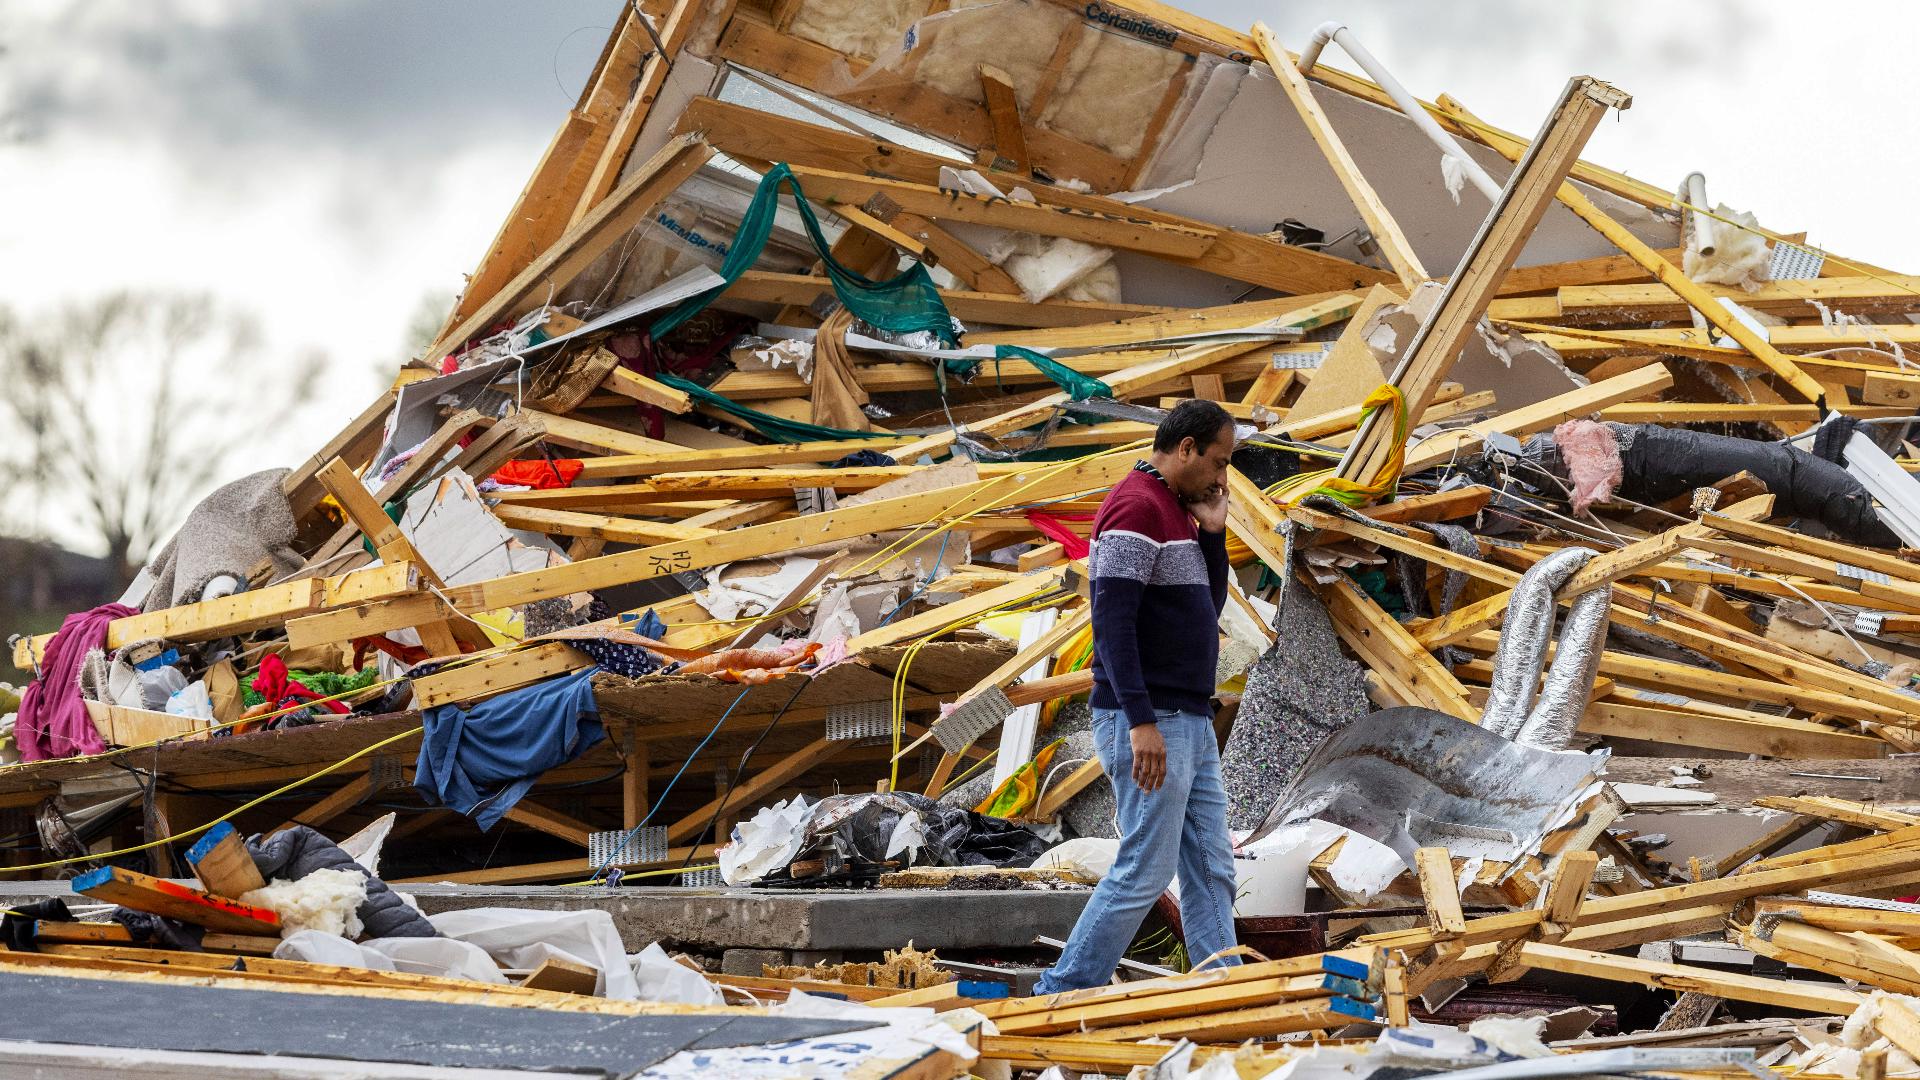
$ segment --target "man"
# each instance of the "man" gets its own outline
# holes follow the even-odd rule
[[[1051,993],[1106,984],[1153,903],[1179,873],[1182,927],[1188,955],[1194,965],[1235,944],[1232,916],[1235,877],[1211,706],[1218,655],[1217,621],[1227,596],[1225,471],[1235,442],[1232,418],[1214,401],[1189,400],[1172,409],[1156,429],[1152,453],[1113,487],[1096,516],[1090,560],[1094,646],[1093,733],[1101,764],[1114,789],[1122,838],[1116,861],[1084,909],[1059,961],[1037,984],[1036,993]],[[1214,964],[1238,964],[1231,956]]]

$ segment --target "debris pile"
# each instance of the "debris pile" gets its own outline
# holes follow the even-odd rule
[[[1489,127],[1452,98],[1415,102],[1344,29],[1326,27],[1302,53],[1153,3],[643,3],[624,9],[597,67],[429,350],[302,465],[239,478],[205,500],[124,597],[11,647],[24,671],[0,793],[20,839],[1,870],[59,880],[100,909],[10,900],[0,995],[68,979],[82,1008],[235,1015],[231,995],[324,994],[657,1021],[629,1057],[540,1059],[604,1075],[773,1075],[772,1043],[818,1075],[958,1076],[1004,1069],[1215,1077],[1388,1068],[1530,1076],[1525,1058],[1578,1055],[1591,1072],[1721,1073],[1767,1065],[1845,1076],[1912,1075],[1920,1047],[1920,885],[1918,791],[1896,756],[1920,750],[1920,491],[1911,447],[1920,280],[1845,259],[1708,202],[1700,175],[1668,192],[1577,159],[1590,132],[1628,96],[1598,79],[1573,78],[1530,140]],[[1111,987],[1031,996],[1038,905],[1080,896],[1113,862],[1112,796],[1087,728],[1092,631],[1085,573],[1092,514],[1173,404],[1216,400],[1240,428],[1229,486],[1231,592],[1219,626],[1218,719],[1240,870],[1240,967],[1192,972],[1169,899]],[[831,946],[699,940],[700,929],[618,928],[601,900],[669,892],[710,927],[729,909],[853,887],[892,905]],[[910,948],[909,912],[966,900],[1006,951]],[[123,1047],[338,1056],[262,1024],[253,1042],[129,1028]],[[581,885],[544,908],[529,895],[420,913],[433,888]],[[473,1042],[459,1052],[367,1045],[370,1060],[478,1068],[513,1063]],[[1338,43],[1370,80],[1320,61]]]

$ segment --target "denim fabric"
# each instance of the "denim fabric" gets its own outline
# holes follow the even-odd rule
[[[1166,778],[1158,791],[1146,793],[1133,781],[1130,727],[1124,712],[1095,708],[1093,724],[1095,743],[1104,771],[1113,784],[1122,839],[1115,864],[1095,890],[1078,921],[1058,963],[1042,976],[1035,993],[1052,993],[1107,984],[1148,911],[1178,873],[1180,881],[1180,910],[1187,955],[1195,966],[1216,952],[1236,945],[1232,920],[1235,876],[1215,731],[1210,717],[1193,711],[1156,710],[1157,724],[1167,748]],[[1215,960],[1214,967],[1239,964],[1237,956]]]

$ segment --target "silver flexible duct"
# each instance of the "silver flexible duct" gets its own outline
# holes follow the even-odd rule
[[[1555,591],[1596,553],[1584,547],[1568,547],[1550,554],[1528,569],[1512,592],[1495,657],[1489,696],[1481,726],[1508,740],[1515,738],[1529,717],[1555,621]]]
[[[1601,658],[1609,620],[1612,589],[1611,584],[1576,597],[1559,638],[1552,668],[1548,672],[1537,703],[1513,738],[1515,743],[1556,751],[1566,749],[1584,713]]]

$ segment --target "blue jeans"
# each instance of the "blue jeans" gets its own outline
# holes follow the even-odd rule
[[[1129,723],[1121,711],[1095,708],[1093,724],[1097,753],[1114,789],[1122,838],[1115,864],[1094,891],[1077,922],[1060,959],[1036,984],[1036,994],[1055,993],[1107,984],[1149,910],[1178,872],[1180,883],[1180,911],[1188,958],[1196,966],[1218,951],[1235,946],[1232,912],[1236,882],[1216,738],[1211,718],[1199,713],[1157,710],[1158,726],[1166,746],[1166,776],[1160,789],[1148,794],[1134,782]],[[1213,967],[1239,964],[1237,956],[1214,961]]]

